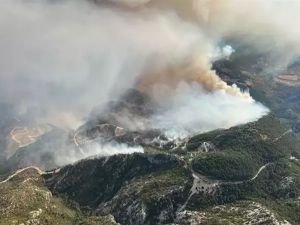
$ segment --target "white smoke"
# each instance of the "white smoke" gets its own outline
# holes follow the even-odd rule
[[[127,144],[111,143],[104,143],[92,142],[90,143],[84,147],[85,151],[84,152],[80,152],[72,150],[70,146],[66,146],[64,152],[56,157],[55,158],[55,162],[58,166],[62,166],[67,164],[71,164],[76,162],[79,160],[91,157],[105,157],[120,154],[124,154],[143,153],[144,151],[143,147],[137,146],[128,146]]]
[[[300,1],[296,0],[220,0],[186,0],[190,7],[190,12],[194,14],[200,24],[211,36],[223,39],[232,39],[237,40],[242,43],[247,44],[252,48],[268,57],[269,63],[263,68],[263,72],[268,71],[275,73],[279,70],[284,70],[292,62],[299,57],[300,53],[299,43],[300,37],[300,31],[298,23],[299,19]]]
[[[103,144],[95,142],[94,142],[86,146],[87,151],[85,157],[87,157],[91,155],[105,156],[109,156],[117,154],[126,154],[139,153],[143,153],[144,151],[144,149],[142,147],[138,146],[132,147],[134,146],[129,146],[125,144],[117,144],[119,143],[111,144]]]
[[[224,58],[229,59],[230,57],[235,51],[232,46],[228,45],[224,46],[221,50],[221,54],[223,57]]]
[[[231,55],[235,52],[235,50],[232,46],[228,45],[224,45],[226,46],[218,47],[216,48],[215,51],[212,56],[210,56],[212,62],[222,59],[226,59],[229,60]]]
[[[0,86],[1,100],[21,104],[24,112],[24,106],[28,106],[27,113],[42,117],[47,120],[60,118],[54,114],[65,111],[62,116],[69,115],[73,118],[87,115],[94,106],[106,102],[122,93],[126,89],[134,86],[136,80],[147,68],[158,69],[163,66],[181,61],[197,43],[209,44],[198,28],[183,21],[173,14],[161,15],[157,13],[153,14],[132,14],[104,7],[97,7],[85,1],[66,1],[50,3],[46,1],[3,0],[0,4],[0,80]],[[60,126],[64,118],[55,123]]]
[[[194,132],[230,126],[251,121],[265,114],[266,109],[252,100],[250,96],[244,94],[238,88],[229,86],[219,78],[211,68],[211,61],[223,57],[228,58],[235,51],[231,46],[218,47],[220,37],[211,35],[200,23],[186,19],[172,8],[151,6],[152,1],[113,1],[117,3],[142,4],[150,5],[146,7],[127,10],[122,7],[113,7],[109,4],[101,4],[97,6],[88,1],[1,0],[0,8],[0,100],[22,105],[22,113],[42,119],[60,126],[67,125],[73,127],[78,125],[78,120],[87,115],[94,106],[103,104],[123,93],[128,88],[136,87],[137,80],[141,80],[145,75],[149,75],[154,86],[161,83],[159,78],[164,77],[164,84],[170,85],[169,90],[175,90],[168,98],[164,98],[160,104],[162,108],[158,125],[165,129],[172,129],[171,123],[187,132]],[[204,105],[208,113],[202,117],[198,116]],[[183,90],[180,85],[186,82],[191,91]],[[180,121],[181,114],[190,116]],[[207,123],[209,115],[214,122]],[[237,115],[241,110],[241,116],[232,117]],[[198,81],[196,86],[191,84]],[[218,113],[225,110],[224,114]],[[157,78],[152,74],[158,74]],[[171,86],[171,80],[175,82]]]
[[[221,128],[228,128],[248,122],[257,120],[262,116],[267,114],[269,110],[261,104],[256,102],[252,99],[231,95],[221,90],[210,93],[205,92],[199,85],[195,83],[191,85],[182,82],[177,88],[173,96],[169,97],[167,102],[164,102],[164,108],[162,113],[157,115],[152,118],[152,123],[155,128],[165,130],[167,136],[171,138],[184,138],[188,136]]]

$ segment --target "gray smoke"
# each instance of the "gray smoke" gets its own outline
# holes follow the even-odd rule
[[[158,70],[162,66],[179,61],[187,55],[192,47],[204,38],[200,31],[171,14],[164,15],[154,14],[132,14],[105,7],[99,7],[83,1],[66,1],[50,3],[46,1],[35,1],[5,0],[0,2],[0,50],[0,83],[1,101],[13,102],[20,106],[20,113],[34,114],[35,117],[61,125],[65,122],[72,127],[77,124],[76,120],[89,113],[94,106],[104,103],[118,96],[126,89],[134,86],[137,78],[150,66]]]
[[[174,132],[172,124],[188,133],[193,133],[231,126],[255,120],[269,111],[260,104],[255,102],[248,93],[243,93],[238,87],[226,85],[211,68],[212,61],[221,58],[229,58],[234,49],[229,46],[220,46],[219,44],[223,37],[234,34],[239,35],[226,18],[228,25],[211,19],[216,10],[207,0],[203,7],[191,1],[136,1],[123,0],[99,1],[97,6],[91,1],[3,0],[0,4],[0,100],[18,105],[20,115],[28,115],[42,122],[48,122],[61,126],[76,128],[95,105],[104,105],[109,101],[116,98],[129,88],[139,87],[158,102],[160,114],[153,117],[153,126]],[[207,123],[207,118],[211,118],[212,123]],[[225,9],[234,15],[235,11]],[[183,114],[189,117],[181,120]],[[101,4],[109,2],[114,4]]]

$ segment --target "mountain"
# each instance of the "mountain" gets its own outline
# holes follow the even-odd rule
[[[276,68],[278,65],[273,65],[271,58],[263,54],[247,45],[243,45],[236,41],[234,47],[237,51],[231,56],[230,60],[220,60],[214,63],[213,68],[222,79],[230,84],[236,83],[242,90],[248,90],[254,99],[264,104],[274,112],[279,119],[293,129],[294,132],[299,133],[299,123],[300,117],[298,104],[300,100],[299,85],[300,76],[299,71],[299,58],[296,59],[295,62],[283,68]],[[275,67],[275,68],[267,70],[264,68],[272,68]]]
[[[111,216],[101,217],[85,216],[75,207],[58,197],[52,195],[50,191],[45,185],[42,175],[44,173],[35,167],[28,167],[17,171],[4,180],[0,182],[0,190],[1,194],[0,201],[0,217],[1,215],[0,223],[1,225],[14,224],[41,224],[45,225],[60,224],[69,225],[73,224],[96,225],[112,225],[117,224]]]
[[[283,125],[273,115],[269,115],[256,122],[224,130],[219,130],[199,135],[192,138],[187,142],[186,148],[176,151],[169,150],[146,153],[137,153],[129,155],[116,155],[105,157],[93,157],[52,171],[42,172],[34,168],[29,168],[7,178],[0,185],[1,190],[7,195],[2,202],[1,207],[11,204],[9,199],[17,193],[27,193],[29,186],[32,191],[40,187],[51,195],[54,200],[60,201],[61,212],[69,212],[68,216],[64,216],[65,220],[74,221],[79,218],[84,219],[89,215],[93,218],[112,218],[120,224],[195,224],[221,224],[225,221],[229,224],[241,224],[246,221],[253,224],[298,224],[300,220],[299,214],[300,172],[298,141],[293,133]],[[39,204],[20,205],[26,216],[20,218],[28,218],[32,211],[40,211],[42,201],[38,200]],[[41,219],[47,216],[48,211],[41,211]],[[18,190],[8,188],[12,184]],[[17,215],[17,211],[12,211],[10,215]],[[69,224],[61,222],[57,224]]]
[[[259,71],[259,64],[257,67],[241,62],[237,63],[234,57],[230,62],[219,61],[214,64],[214,69],[228,83],[235,83],[244,90],[249,90],[252,95],[270,107],[274,112],[254,122],[225,129],[216,130],[183,139],[169,139],[161,130],[153,129],[148,125],[149,119],[154,112],[154,103],[144,94],[137,90],[131,89],[118,99],[109,103],[106,108],[97,107],[93,110],[84,124],[74,131],[64,130],[51,125],[34,125],[15,119],[14,109],[6,105],[0,107],[3,116],[1,138],[0,198],[0,224],[94,224],[149,225],[156,224],[183,225],[202,224],[206,225],[241,224],[295,225],[300,224],[300,153],[296,119],[278,113],[290,103],[285,101],[286,95],[275,94],[274,87],[281,87],[284,83],[267,85],[260,80],[268,78],[255,77],[246,75]],[[144,152],[129,154],[125,153],[102,155],[92,151],[93,146],[123,145],[129,148],[142,148]],[[276,96],[269,99],[270,92]],[[288,87],[286,93],[292,93]],[[278,98],[283,104],[277,104]]]
[[[211,218],[210,213],[217,211],[221,214],[229,213],[223,207],[237,207],[239,211],[253,210],[258,211],[260,217],[267,217],[286,219],[296,224],[299,222],[297,200],[300,193],[300,180],[298,175],[300,171],[298,142],[294,135],[273,116],[269,115],[256,122],[224,130],[219,130],[199,135],[190,139],[185,148],[177,152],[171,151],[166,151],[162,154],[144,154],[122,155],[84,160],[71,166],[63,167],[59,172],[45,176],[46,183],[54,193],[65,194],[71,199],[76,202],[85,210],[94,212],[98,215],[112,214],[120,224],[166,224],[185,220],[178,224],[183,224],[204,213],[207,217],[207,224],[211,224],[217,218]],[[204,144],[211,146],[209,150],[203,147]],[[284,211],[288,206],[290,213]],[[222,208],[214,208],[220,204]],[[291,219],[288,214],[295,215]],[[241,221],[247,219],[240,217]]]
[[[192,183],[192,178],[184,163],[174,156],[162,154],[135,154],[131,155],[118,155],[105,158],[84,160],[74,165],[62,168],[58,173],[45,175],[46,183],[54,193],[66,194],[69,198],[76,202],[85,210],[93,211],[98,215],[112,214],[119,223],[124,224],[156,224],[162,222],[171,222],[174,218],[177,210],[187,197]]]
[[[19,146],[11,156],[7,158],[2,169],[0,185],[1,200],[0,205],[2,215],[1,224],[124,224],[128,225],[159,224],[242,224],[299,224],[300,168],[300,153],[298,136],[272,113],[254,122],[226,129],[220,129],[181,140],[170,140],[158,130],[133,130],[117,119],[127,117],[135,118],[135,114],[146,120],[151,111],[145,109],[152,104],[145,96],[135,90],[131,90],[119,101],[114,102],[104,111],[93,110],[87,122],[76,130],[69,132],[53,127],[44,130],[38,134],[35,140],[23,146]],[[91,143],[125,144],[129,146],[144,146],[144,153],[122,154],[107,156],[95,155],[84,159],[84,154],[89,151]],[[65,151],[73,151],[81,156],[82,160],[62,167],[58,165],[57,159],[62,158]],[[28,133],[32,134],[33,130],[26,127]],[[40,168],[48,172],[43,172]]]

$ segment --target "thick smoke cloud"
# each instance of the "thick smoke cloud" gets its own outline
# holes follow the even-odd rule
[[[197,23],[206,34],[211,38],[219,40],[234,40],[250,46],[255,51],[266,55],[269,61],[268,65],[265,65],[263,73],[269,72],[271,74],[285,69],[290,63],[299,58],[300,48],[299,49],[300,31],[298,27],[300,5],[300,1],[296,0],[196,0],[176,1],[168,0],[164,1],[152,0],[148,4],[154,7],[161,7],[162,5],[170,7],[177,11],[180,16],[186,19]]]
[[[82,117],[87,115],[95,105],[103,105],[110,100],[119,96],[127,89],[134,87],[149,94],[161,106],[160,113],[154,120],[159,117],[161,122],[157,126],[163,125],[164,118],[172,119],[179,127],[187,125],[187,129],[194,132],[230,126],[254,120],[265,114],[267,110],[259,104],[254,102],[247,93],[242,93],[237,87],[228,85],[211,70],[211,63],[218,58],[223,57],[228,58],[234,50],[229,46],[218,46],[222,38],[231,35],[240,35],[234,24],[229,23],[239,15],[229,4],[218,4],[223,1],[136,1],[129,0],[93,1],[42,1],[2,0],[0,10],[0,91],[1,101],[12,102],[20,107],[20,114],[30,115],[35,118],[61,126],[65,125],[73,128],[79,125]],[[196,119],[197,127],[191,128],[192,121],[180,122],[180,114],[176,114],[177,109],[194,115],[190,120]],[[211,116],[213,111],[223,110],[229,113],[215,114],[219,117],[211,126],[202,123],[206,117]],[[195,107],[204,105],[208,107],[208,103],[214,104],[207,110],[201,110],[202,118],[198,117],[199,113],[193,114]],[[193,91],[181,91],[182,85]],[[221,23],[223,16],[226,23]],[[232,5],[237,2],[232,0]],[[169,110],[164,110],[169,105]],[[98,2],[97,6],[92,2]],[[250,28],[249,24],[244,27]],[[118,7],[120,2],[122,7]]]
[[[204,90],[196,83],[189,85],[185,83],[181,83],[176,89],[171,98],[169,98],[162,108],[162,113],[156,115],[152,120],[153,127],[166,131],[166,135],[171,138],[184,138],[191,135],[222,128],[226,129],[238,124],[242,124],[246,121],[254,121],[258,119],[263,115],[268,114],[268,109],[257,103],[253,99],[234,95],[227,94],[224,90],[220,90],[210,93],[208,93]]]
[[[261,52],[268,55],[270,58],[270,64],[266,66],[265,71],[276,72],[276,70],[280,70],[285,69],[288,64],[291,63],[298,58],[300,50],[299,45],[300,31],[297,22],[299,18],[300,2],[296,0],[246,0],[242,2],[242,8],[240,0],[229,0],[225,1],[213,0],[203,0],[207,15],[202,14],[200,9],[198,15],[202,17],[202,21],[206,26],[208,31],[215,36],[234,38],[238,38],[251,45]]]
[[[179,63],[190,54],[191,50],[201,43],[201,49],[208,53],[213,47],[198,29],[170,13],[163,15],[147,12],[133,14],[105,7],[99,7],[83,1],[65,1],[59,2],[5,0],[1,2],[0,23],[1,40],[0,47],[1,100],[15,103],[22,106],[19,112],[33,114],[37,119],[41,116],[59,124],[64,121],[69,121],[74,126],[74,119],[79,116],[86,115],[96,105],[101,104],[117,96],[126,89],[135,85],[136,79],[148,69],[159,71],[163,67]],[[59,119],[58,111],[62,114],[62,119]]]

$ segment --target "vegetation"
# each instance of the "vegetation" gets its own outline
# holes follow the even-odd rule
[[[29,224],[58,225],[111,225],[116,224],[110,216],[100,217],[84,215],[75,204],[57,196],[52,196],[51,192],[45,186],[43,180],[35,169],[27,169],[6,182],[0,184],[0,225],[15,224]]]
[[[295,137],[271,114],[262,118],[259,121],[236,127],[231,128],[227,130],[219,130],[196,136],[190,140],[187,146],[188,151],[193,152],[197,152],[199,147],[203,142],[207,142],[211,143],[215,146],[216,150],[211,152],[198,154],[199,155],[192,160],[192,166],[194,170],[200,173],[216,179],[227,180],[245,180],[251,178],[257,171],[260,167],[267,163],[275,162],[283,158],[287,158],[293,155],[299,154],[299,143]]]
[[[300,192],[300,165],[299,161],[293,160],[281,160],[275,164],[270,167],[250,186],[246,189],[244,189],[244,193],[247,198],[260,202],[268,207],[278,214],[281,218],[285,218],[292,224],[300,224],[300,198],[299,200]]]
[[[276,224],[280,224],[285,221],[275,212],[271,210],[263,204],[257,202],[251,201],[237,201],[239,202],[229,204],[210,207],[206,209],[199,212],[195,211],[190,212],[191,216],[191,220],[198,224],[209,225],[232,225],[255,224],[263,224],[267,225]]]
[[[52,196],[48,189],[44,186],[42,180],[34,169],[28,169],[7,182],[0,184],[0,191],[1,195],[0,200],[0,225],[27,223],[33,222],[38,222],[42,224],[73,224],[75,217],[76,219],[77,212],[65,206],[61,200]]]
[[[245,180],[250,179],[257,170],[258,168],[256,161],[249,160],[250,156],[246,153],[243,153],[235,151],[230,150],[228,151],[217,152],[211,153],[206,153],[202,154],[192,161],[192,165],[193,169],[198,172],[209,176],[217,179],[234,181]]]
[[[92,216],[90,217],[81,217],[76,220],[75,224],[78,225],[117,225],[117,224],[114,220],[114,218],[110,216],[104,216],[100,217],[96,216]]]
[[[177,189],[181,187],[184,190],[186,185],[189,181],[191,187],[191,185],[192,181],[188,171],[186,169],[182,168],[174,168],[174,169],[162,171],[152,174],[149,176],[144,177],[139,181],[139,185],[143,186],[141,192],[143,201],[147,202],[148,203],[153,203],[154,200],[158,200],[160,197],[177,188]]]

